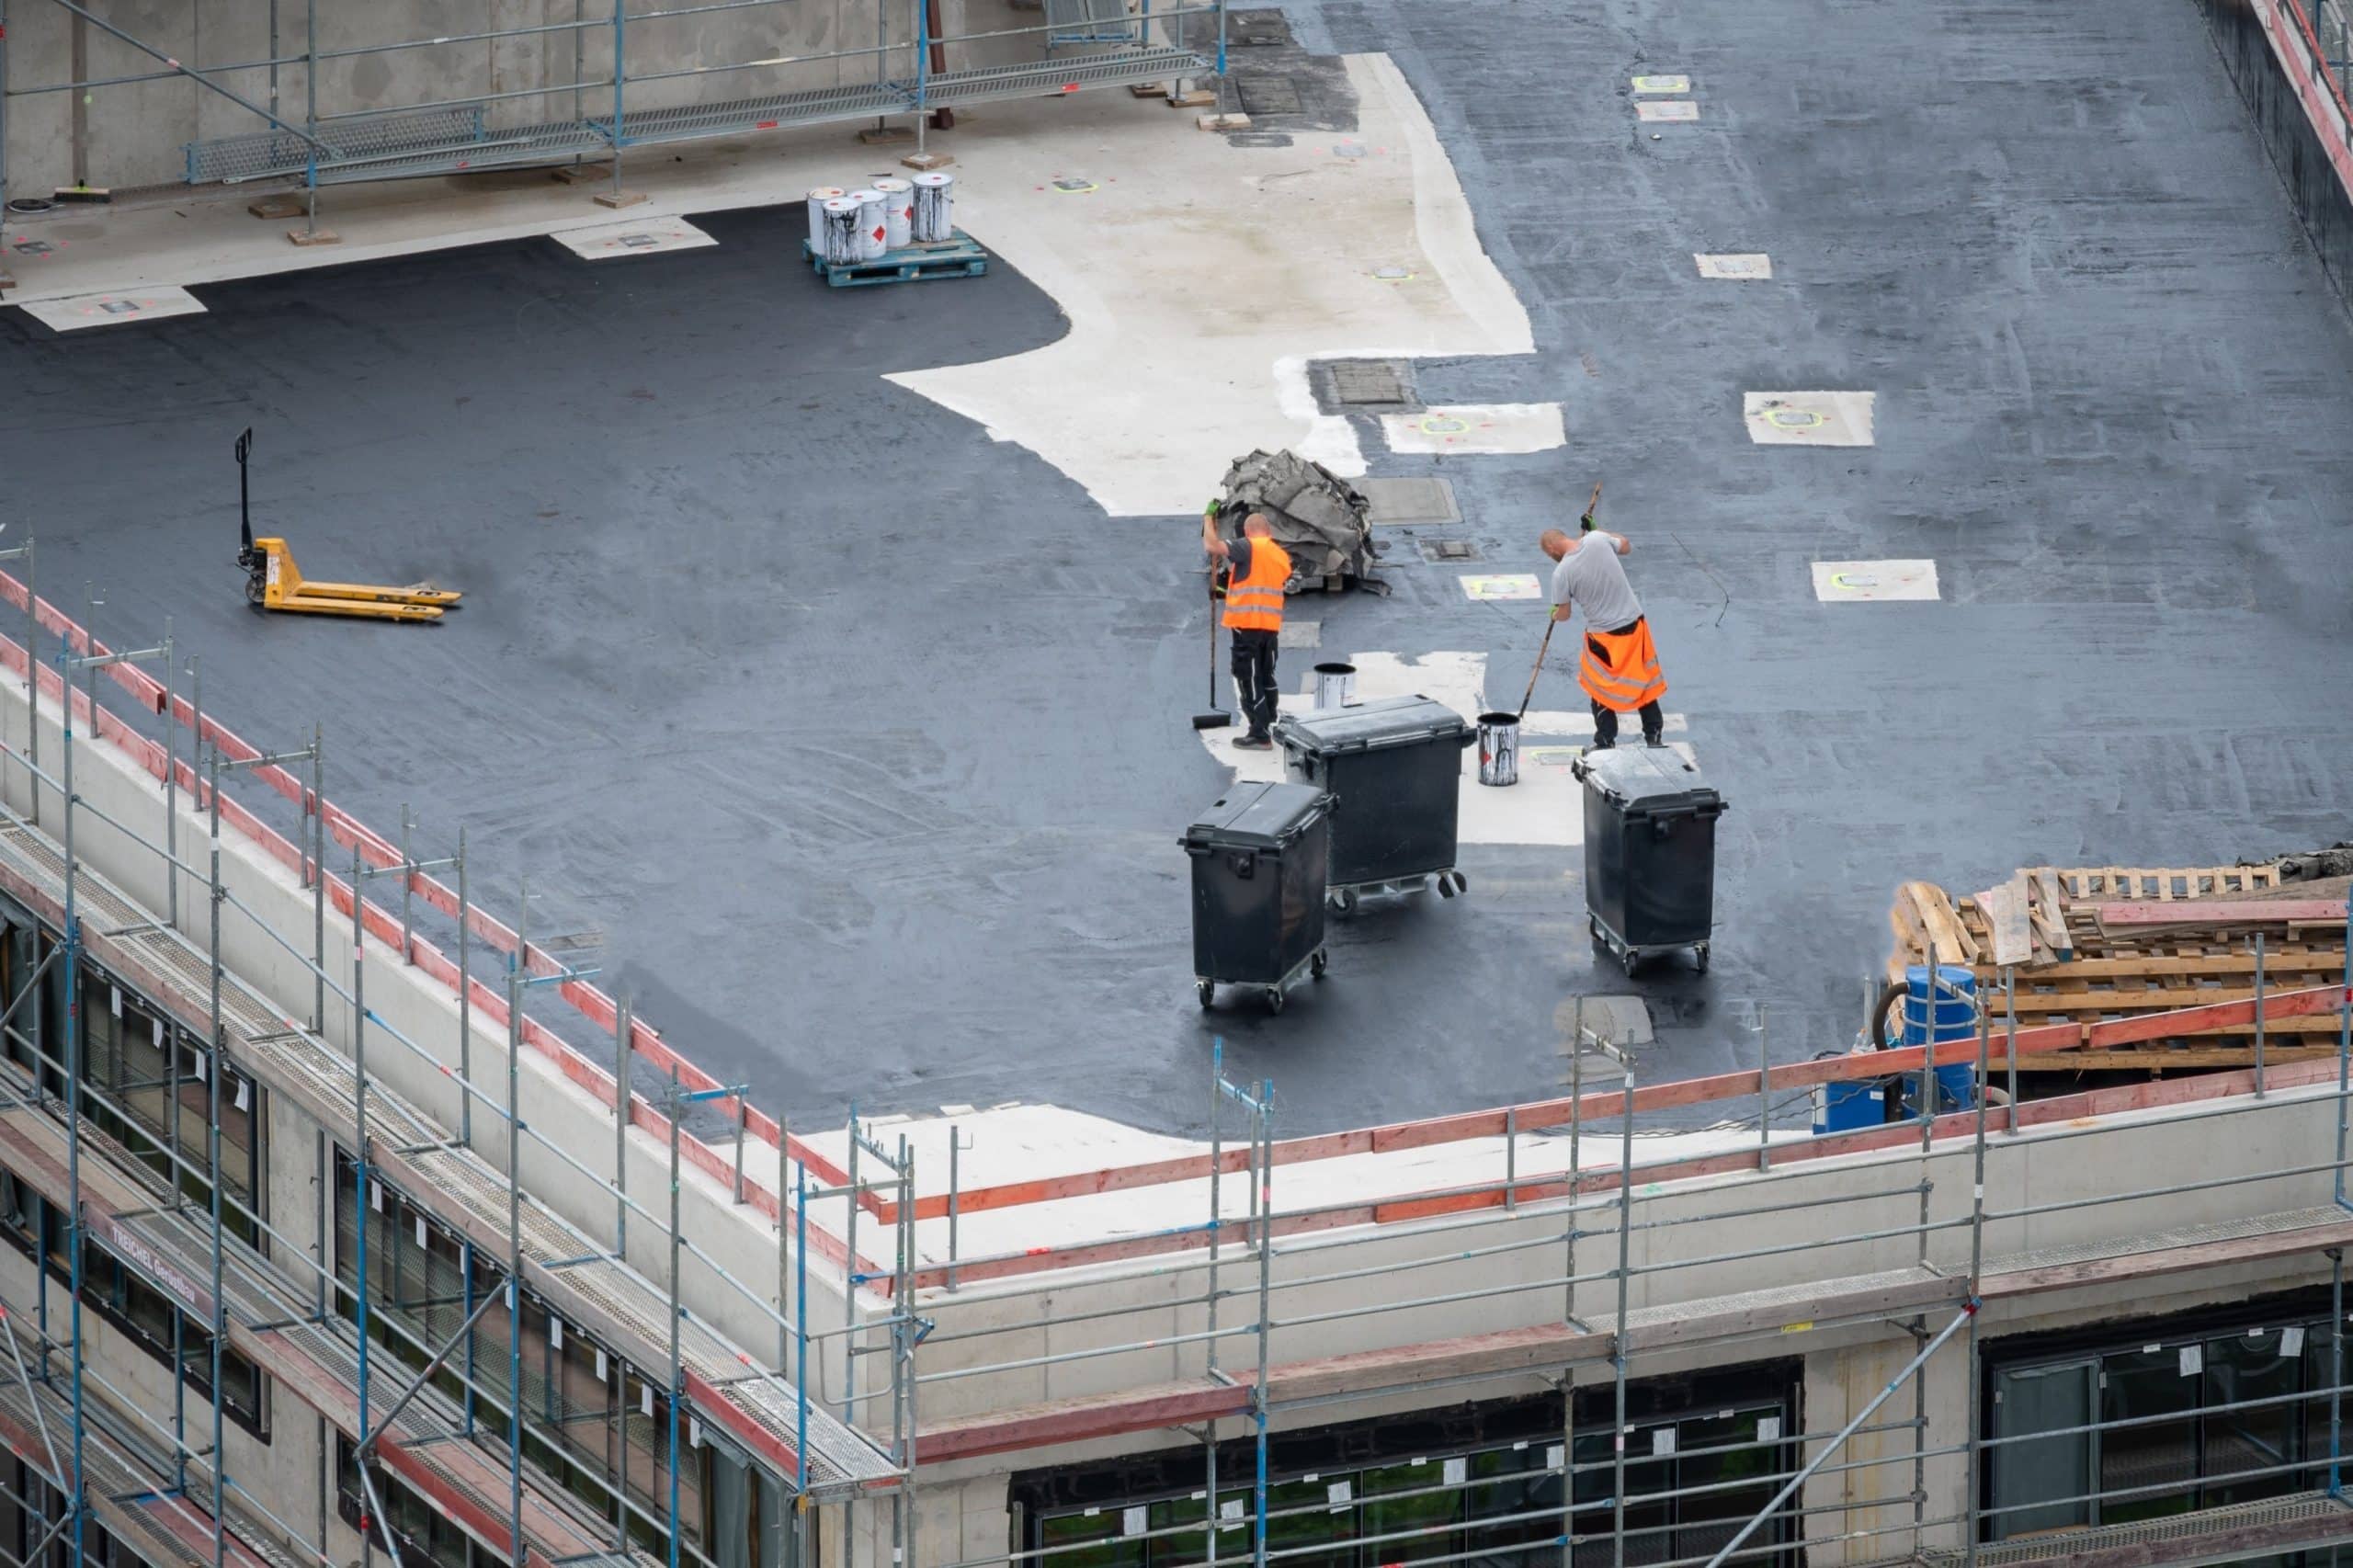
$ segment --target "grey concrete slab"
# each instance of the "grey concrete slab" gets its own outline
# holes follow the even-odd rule
[[[1060,331],[1053,304],[1018,278],[829,292],[789,265],[798,212],[698,216],[718,247],[587,266],[536,243],[200,290],[210,314],[63,338],[0,312],[0,470],[42,540],[44,588],[69,605],[85,577],[105,585],[102,632],[176,622],[222,718],[265,745],[327,722],[332,795],[382,825],[413,801],[439,842],[467,823],[486,902],[529,873],[548,927],[600,925],[643,1014],[712,1070],[806,1121],[955,1101],[1051,1100],[1169,1129],[1200,1125],[1213,1035],[1236,1076],[1273,1076],[1285,1132],[1383,1120],[1553,1092],[1563,997],[1639,993],[1656,1028],[1648,1076],[1745,1068],[1758,1001],[1784,1057],[1844,1045],[1899,879],[1979,887],[2027,861],[2193,863],[2350,837],[2353,342],[2188,0],[1889,6],[1835,0],[1809,28],[1742,0],[1434,7],[1359,0],[1291,9],[1298,38],[1394,53],[1449,145],[1489,247],[1531,306],[1537,355],[1418,366],[1428,402],[1563,402],[1570,446],[1530,456],[1380,460],[1383,473],[1447,478],[1492,571],[1537,569],[1532,540],[1604,478],[1692,745],[1726,798],[1712,971],[1665,962],[1629,983],[1589,953],[1576,851],[1466,850],[1469,896],[1369,912],[1334,930],[1332,975],[1281,1015],[1193,1003],[1180,827],[1223,781],[1184,721],[1204,696],[1194,520],[1112,524],[1045,464],[878,379],[886,369],[1014,353]],[[318,574],[448,580],[471,597],[433,631],[253,618],[238,596],[229,440],[257,425],[256,505]],[[1392,597],[1318,599],[1323,650],[1483,651],[1517,690],[1540,632],[1540,607],[1467,602],[1449,570],[1392,551]],[[1875,448],[1756,447],[1740,419],[1744,390],[1874,390]],[[1941,603],[1825,606],[1813,597],[1811,560],[1936,559]],[[1706,118],[1654,143],[1634,124],[1626,78],[1662,62],[1703,83]],[[1769,251],[1774,280],[1727,285],[1695,277],[1694,252]],[[1576,704],[1559,651],[1536,706]]]

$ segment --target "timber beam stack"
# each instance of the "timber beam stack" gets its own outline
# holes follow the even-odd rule
[[[1906,966],[1924,962],[1932,946],[1938,963],[1970,967],[1992,1022],[1991,1060],[1997,1071],[2006,1064],[2001,1045],[2010,1019],[2003,985],[2006,969],[2012,974],[2018,1027],[2095,1023],[2255,997],[2260,935],[2264,990],[2270,994],[2342,983],[2346,977],[2346,878],[2292,881],[2275,865],[2193,868],[2026,868],[1994,888],[1958,899],[1925,881],[1900,886],[1890,916],[1895,938],[1886,978],[1897,985]],[[2248,1067],[2256,1057],[2252,1024],[2211,1029],[2120,1048],[2021,1056],[2022,1073],[2174,1072]],[[2340,1013],[2269,1020],[2265,1028],[2264,1055],[2268,1063],[2336,1055]]]

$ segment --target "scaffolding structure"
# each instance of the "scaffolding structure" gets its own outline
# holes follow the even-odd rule
[[[623,154],[631,149],[838,122],[908,120],[920,152],[938,114],[979,102],[1215,75],[1222,88],[1227,65],[1227,0],[1138,0],[1134,9],[1091,0],[1075,24],[1057,0],[1038,25],[950,31],[940,24],[940,0],[873,0],[874,41],[792,54],[632,68],[632,29],[678,40],[669,23],[702,30],[722,13],[766,13],[794,0],[575,0],[571,19],[338,47],[322,47],[319,0],[301,0],[301,48],[281,42],[281,0],[267,0],[267,53],[215,64],[180,58],[74,0],[13,0],[17,10],[52,6],[154,62],[149,70],[7,85],[9,0],[0,3],[0,215],[7,202],[6,101],[71,94],[79,118],[97,92],[184,79],[255,118],[256,130],[187,143],[184,177],[188,185],[301,182],[307,234],[315,236],[320,186],[606,159],[609,205],[623,205]],[[449,51],[529,40],[571,51],[569,81],[321,112],[320,67],[393,56],[447,60]],[[771,84],[739,96],[698,101],[701,83],[766,78]],[[281,74],[300,71],[301,108],[281,102]],[[951,51],[983,61],[951,65]]]
[[[720,1101],[742,1128],[749,1114],[744,1089],[685,1089],[673,1062],[659,1123],[668,1135],[668,1210],[636,1198],[530,1127],[519,1088],[529,992],[585,983],[580,941],[517,933],[503,966],[508,1054],[503,1093],[473,1076],[469,1023],[458,1068],[433,1062],[458,1093],[459,1115],[439,1120],[385,1086],[367,1062],[370,1045],[432,1058],[368,1004],[368,934],[392,935],[391,915],[365,899],[369,881],[453,869],[465,889],[463,854],[370,866],[358,843],[347,881],[325,869],[332,816],[318,790],[322,746],[224,756],[228,735],[163,683],[130,676],[139,664],[173,663],[173,645],[110,652],[28,593],[28,619],[58,633],[49,664],[11,642],[5,653],[58,714],[55,773],[35,761],[39,723],[0,744],[0,762],[47,808],[54,834],[0,803],[0,891],[37,923],[44,950],[0,1011],[0,1168],[56,1216],[67,1296],[57,1312],[37,1230],[30,1363],[14,1351],[21,1395],[0,1396],[0,1429],[19,1418],[45,1495],[38,1512],[80,1563],[90,1519],[148,1562],[335,1565],[324,1538],[297,1531],[268,1488],[243,1483],[228,1462],[226,1358],[234,1352],[343,1436],[353,1459],[363,1549],[409,1562],[380,1489],[392,1477],[492,1554],[514,1564],[720,1566],[697,1520],[681,1528],[680,1473],[706,1431],[729,1441],[790,1503],[794,1561],[814,1562],[807,1534],[816,1509],[886,1506],[893,1539],[914,1547],[912,1321],[896,1312],[846,1332],[809,1326],[807,1256],[779,1208],[774,1299],[685,1233],[680,1217],[682,1122],[692,1105]],[[551,1462],[565,1438],[533,1406],[522,1364],[527,1317],[539,1310],[578,1326],[663,1400],[667,1494],[650,1506],[632,1494],[622,1437],[620,1479]],[[293,937],[270,928],[222,875],[223,773],[307,771],[297,870],[312,894],[313,927]],[[167,1422],[107,1379],[88,1355],[83,1267],[93,1245],[173,1306],[175,1396]],[[170,1056],[167,1130],[159,1131],[91,1081],[85,1059],[85,971],[133,997],[198,1041],[192,1074]],[[366,1211],[389,1193],[459,1238],[467,1298],[454,1332],[429,1335],[374,1302]],[[222,1124],[250,1085],[269,1096],[271,1143],[292,1148],[298,1121],[314,1128],[318,1162],[313,1236],[267,1213],[265,1171],[241,1198],[223,1176]],[[161,764],[175,819],[183,793],[210,826],[203,851],[186,856],[109,813],[75,789],[76,754],[102,737]],[[880,1334],[892,1348],[879,1381],[897,1414],[891,1440],[875,1443],[808,1397],[810,1342],[863,1344]],[[314,1016],[299,1021],[229,973],[221,953],[224,927],[251,920],[313,982]],[[93,831],[160,859],[174,896],[188,884],[190,934],[141,908],[87,859]],[[612,1239],[591,1237],[523,1188],[528,1148],[613,1199]],[[793,1174],[803,1199],[913,1205],[914,1161],[874,1148],[881,1171],[831,1187]],[[741,1348],[686,1291],[688,1261],[775,1329],[772,1358]],[[159,749],[98,700],[104,673],[166,720]],[[204,1335],[208,1416],[189,1414],[182,1324]],[[351,1167],[352,1255],[326,1247],[337,1200],[334,1152]],[[325,910],[351,912],[354,959],[347,977],[325,967]],[[179,1108],[192,1097],[206,1120],[200,1158],[185,1149]],[[395,962],[420,956],[404,890]],[[348,1006],[347,1050],[322,1033],[330,1005]],[[497,1375],[477,1358],[481,1330],[504,1342]],[[144,1497],[169,1514],[163,1534],[131,1506]],[[183,760],[172,721],[188,723],[198,744]],[[11,1340],[27,1303],[0,1304]],[[627,1085],[631,1034],[624,1018],[617,1047]],[[650,1114],[620,1095],[620,1113],[642,1127]],[[665,1264],[651,1275],[631,1265],[651,1249]],[[461,890],[458,928],[472,924]]]
[[[0,889],[55,938],[0,1017],[14,1058],[0,1110],[0,1165],[66,1215],[71,1296],[56,1334],[44,1271],[17,1381],[0,1384],[0,1431],[63,1504],[46,1525],[76,1540],[92,1519],[152,1562],[329,1562],[224,1463],[223,1352],[242,1354],[353,1442],[365,1541],[404,1561],[378,1486],[385,1475],[428,1497],[494,1556],[556,1563],[721,1565],[685,1538],[678,1480],[694,1424],[727,1435],[791,1494],[797,1532],[815,1509],[879,1506],[871,1561],[926,1568],[1088,1568],[1167,1542],[1182,1561],[1324,1568],[1331,1544],[1286,1542],[1349,1500],[1279,1501],[1272,1455],[1286,1428],[1542,1383],[1559,1395],[1559,1429],[1518,1471],[1524,1504],[1478,1524],[1518,1531],[1506,1555],[1529,1567],[1790,1562],[1835,1549],[1848,1562],[2153,1562],[2353,1540],[2342,1474],[2348,1109],[2353,1111],[2353,971],[2327,984],[2138,1018],[1995,1030],[1981,1010],[1972,1039],[1775,1065],[1758,1019],[1754,1070],[1643,1084],[1635,1054],[1576,1018],[1564,1097],[1377,1129],[1278,1141],[1275,1085],[1231,1081],[1212,1059],[1207,1152],[1126,1166],[968,1187],[952,1126],[944,1189],[923,1192],[908,1132],[888,1144],[853,1113],[837,1162],[707,1076],[593,984],[592,944],[496,925],[471,900],[463,854],[418,858],[405,811],[397,845],[335,811],[319,791],[321,744],[260,753],[140,667],[179,658],[174,644],[112,652],[7,577],[53,657],[0,646],[61,719],[52,775],[27,735],[0,737],[0,761],[49,816],[0,807]],[[2128,1505],[2180,1492],[2164,1481],[2000,1504],[1984,1478],[2018,1444],[2149,1430],[2173,1415],[1990,1434],[1980,1407],[1985,1316],[2088,1281],[2154,1287],[2224,1265],[2272,1264],[2313,1278],[2327,1261],[2326,1386],[2201,1404],[2199,1417],[2267,1412],[2325,1425],[2326,1447],[2226,1472],[2266,1496],[2173,1517],[2014,1540],[2005,1517],[2060,1504]],[[915,1499],[926,1468],[1117,1437],[1199,1444],[1201,1484],[1165,1520],[1073,1542],[924,1552]],[[1738,1482],[1647,1492],[1626,1440],[1644,1366],[1735,1363],[1836,1333],[1894,1340],[1893,1372],[1847,1412],[1705,1449],[1744,1466]],[[665,1380],[668,1498],[649,1508],[620,1481],[589,1507],[540,1461],[519,1359],[526,1294]],[[132,1151],[85,1123],[140,1124],[84,1077],[75,1013],[53,1040],[22,1000],[88,964],[170,1009],[205,1042],[198,1085],[210,1128],[201,1159],[165,1137]],[[210,1334],[210,1432],[143,1413],[86,1356],[80,1276],[85,1238],[147,1279]],[[2254,1068],[1936,1115],[1940,1068],[1993,1083],[1998,1064],[2154,1036],[2254,1026]],[[381,1187],[448,1226],[493,1272],[450,1335],[371,1313],[364,1210]],[[313,1238],[228,1195],[220,1142],[228,1062],[317,1131],[323,1180]],[[285,862],[311,895],[308,930],[275,931],[222,873],[223,824],[265,846],[276,836],[222,785],[224,773],[290,787],[305,832]],[[2238,1162],[2037,1199],[2021,1175],[2032,1160],[2151,1130],[2222,1137]],[[205,814],[203,853],[182,855],[76,794],[77,749],[111,744]],[[530,1051],[608,1096],[617,1142],[613,1181],[529,1125],[519,1064]],[[454,1067],[368,1006],[369,941],[466,994]],[[1383,1495],[1446,1517],[1347,1540],[1384,1562],[1500,1561],[1494,1544],[1458,1547],[1477,1476],[1445,1466],[1424,1485]],[[723,1184],[733,1208],[774,1222],[772,1285],[687,1233],[679,1199],[689,1167]],[[314,1011],[300,1022],[225,971],[219,940],[230,920],[249,920],[297,963]],[[1792,1096],[1891,1085],[1927,1113],[1853,1132],[1807,1135],[1785,1126]],[[86,852],[92,832],[163,859],[202,944],[128,898]],[[1054,1207],[1118,1192],[1186,1202],[1198,1187],[1206,1210],[1186,1223],[1074,1232]],[[537,1160],[611,1207],[611,1240],[590,1236],[515,1178]],[[381,1083],[367,1056],[383,1047],[429,1062],[457,1094],[437,1116]],[[524,1008],[537,992],[614,1029],[609,1078]],[[2271,1021],[2336,1017],[2334,1059],[2268,1063],[2259,1042]],[[756,1358],[685,1290],[689,1264],[775,1330]],[[327,1251],[333,1142],[354,1165],[355,1278]],[[1451,1181],[1321,1174],[1325,1162],[1449,1151]],[[1651,1513],[1703,1495],[1740,1503],[1688,1553]],[[1699,1147],[1647,1155],[1645,1121],[1730,1107]],[[664,1140],[667,1206],[628,1190],[631,1130]],[[478,1081],[468,1019],[477,1007],[506,1026],[506,1085]],[[1056,1226],[1042,1245],[963,1247],[979,1215]],[[1939,1431],[1927,1380],[1959,1367],[1970,1391],[1966,1429]],[[452,965],[413,928],[415,903],[454,915],[461,951]],[[350,974],[327,972],[324,911],[353,919]],[[505,1312],[503,1376],[476,1365],[472,1331]],[[98,701],[101,677],[163,724],[159,742]],[[819,1329],[811,1318],[813,1249],[841,1323]],[[1087,1391],[1039,1403],[1005,1394],[1051,1374]],[[1965,1468],[1961,1506],[1938,1506],[1931,1466]],[[496,951],[503,984],[485,986],[471,968],[477,937]],[[686,1129],[698,1107],[716,1117],[733,1153]],[[2116,1205],[2127,1215],[2084,1241],[2065,1230]],[[776,1153],[772,1191],[750,1175],[758,1142]],[[399,911],[365,897],[381,875],[399,881]],[[1777,1238],[1768,1223],[1798,1209],[1820,1218]],[[326,872],[330,843],[352,849],[347,879]],[[881,1262],[860,1251],[866,1225],[890,1237]],[[1306,1196],[1279,1207],[1279,1167]],[[321,1032],[347,1006],[344,1045]],[[2052,1225],[2059,1244],[2016,1244]]]

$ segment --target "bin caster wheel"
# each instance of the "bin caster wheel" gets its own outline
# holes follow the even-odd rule
[[[1695,952],[1697,973],[1707,974],[1710,965],[1710,948],[1708,944],[1703,943],[1696,946]]]
[[[1283,1011],[1287,1001],[1286,994],[1280,986],[1267,988],[1265,997],[1267,1008],[1270,1015],[1278,1015]]]
[[[1328,957],[1324,950],[1319,949],[1312,956],[1310,968],[1311,979],[1319,982],[1324,979],[1328,969]]]
[[[1629,947],[1621,956],[1621,965],[1624,972],[1630,979],[1633,976],[1644,958],[1641,950]]]
[[[1455,889],[1451,874],[1447,872],[1438,872],[1433,879],[1436,890],[1441,898],[1451,899],[1455,894]]]
[[[1331,892],[1327,897],[1328,907],[1335,913],[1343,916],[1350,915],[1357,907],[1358,900],[1358,894],[1353,890],[1343,889]]]
[[[1460,895],[1467,892],[1468,885],[1467,878],[1458,870],[1449,873],[1451,879],[1454,893]]]
[[[1206,1010],[1212,1006],[1215,992],[1215,983],[1208,980],[1197,980],[1197,994],[1200,1007]]]

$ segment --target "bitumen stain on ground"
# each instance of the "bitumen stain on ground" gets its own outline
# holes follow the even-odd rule
[[[1966,892],[2026,863],[2197,864],[2348,837],[2353,339],[2188,0],[1811,6],[1696,0],[1437,7],[1372,0],[1289,9],[1303,43],[1394,55],[1449,149],[1486,244],[1531,310],[1535,356],[1419,366],[1425,401],[1563,401],[1570,446],[1538,456],[1377,460],[1377,472],[1447,474],[1492,570],[1535,568],[1532,540],[1604,476],[1692,744],[1725,796],[1714,971],[1649,971],[1631,987],[1589,956],[1574,851],[1467,850],[1472,892],[1338,927],[1332,978],[1275,1020],[1245,1005],[1201,1015],[1191,994],[1181,826],[1223,781],[1185,722],[1200,699],[1202,631],[1192,521],[1112,522],[1042,462],[879,379],[888,369],[1014,354],[1062,331],[1053,303],[1016,275],[908,289],[826,291],[791,261],[800,211],[701,217],[718,248],[587,267],[541,241],[199,290],[212,314],[61,339],[6,312],[0,455],[57,600],[102,584],[101,634],[142,635],[173,614],[216,713],[265,746],[326,726],[331,796],[382,826],[413,801],[428,846],[471,828],[477,896],[501,909],[529,874],[540,928],[605,927],[609,982],[694,1057],[796,1121],[1022,1097],[1185,1131],[1205,1120],[1210,1039],[1225,1037],[1229,1074],[1275,1079],[1281,1131],[1322,1130],[1545,1095],[1559,1082],[1555,1006],[1574,991],[1644,993],[1660,1027],[1648,1079],[1746,1065],[1759,1004],[1781,1058],[1845,1045],[1896,881],[1921,875]],[[256,425],[257,508],[313,574],[460,585],[468,606],[435,631],[250,616],[238,591],[231,439]],[[1532,607],[1470,604],[1445,569],[1396,551],[1393,597],[1319,601],[1324,651],[1482,649],[1516,686],[1540,630]],[[1743,390],[1876,390],[1878,447],[1818,451],[1748,444]],[[1817,605],[1810,560],[1933,556],[1945,594],[1937,605]],[[1675,71],[1694,77],[1698,123],[1638,128],[1624,79]],[[1701,283],[1693,251],[1769,251],[1773,283]]]

